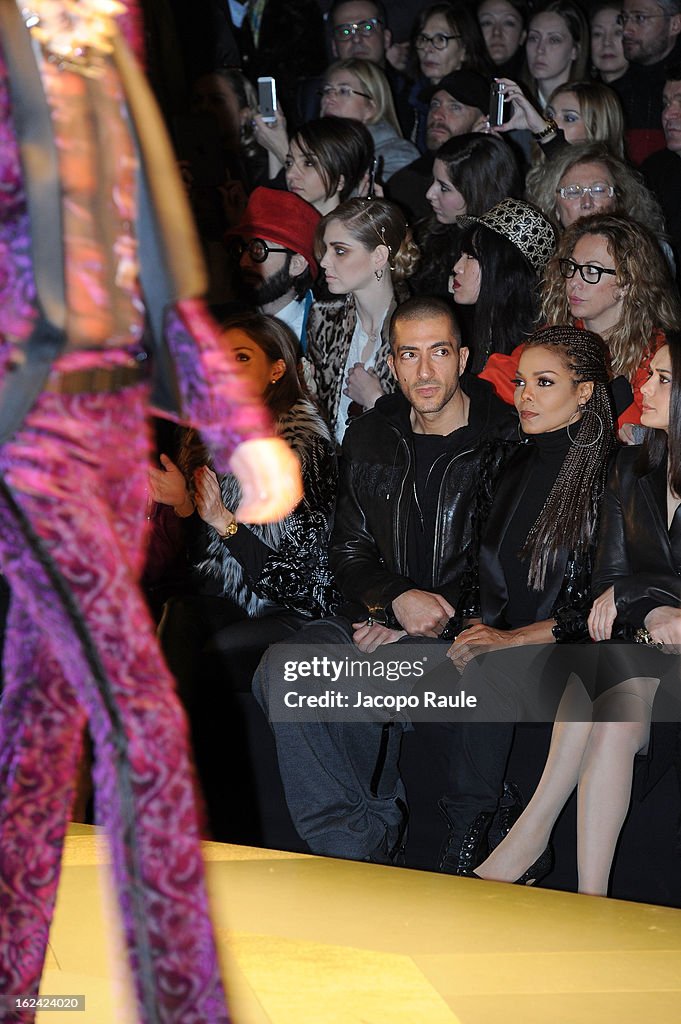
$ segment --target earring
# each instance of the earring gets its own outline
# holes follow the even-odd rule
[[[381,281],[383,277],[384,271],[382,267],[380,270],[375,270],[375,276],[377,281]]]
[[[603,421],[600,415],[592,409],[587,409],[586,404],[580,404],[577,410],[573,413],[568,422],[566,430],[571,443],[577,447],[582,449],[590,447],[599,442],[603,435],[604,431],[604,426]],[[574,417],[580,414],[584,418],[588,415],[594,416],[598,421],[599,431],[596,437],[586,443],[581,443],[572,436],[570,432],[570,425]]]
[[[271,385],[274,385],[278,383],[278,379],[272,379],[270,382]]]

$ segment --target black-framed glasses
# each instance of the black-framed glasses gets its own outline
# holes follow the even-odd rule
[[[618,15],[618,23],[624,28],[630,22],[637,27],[641,27],[649,20],[660,18],[669,18],[673,16],[666,13],[654,14],[639,12],[625,13],[623,12]]]
[[[371,100],[372,98],[369,94],[354,89],[347,85],[343,84],[337,86],[328,84],[318,90],[318,94],[321,98],[338,95],[343,98],[348,98],[352,95],[356,95]]]
[[[251,259],[256,263],[264,263],[267,259],[270,253],[289,253],[293,251],[291,249],[279,247],[272,247],[264,240],[260,238],[252,238],[247,242],[240,238],[237,238],[232,241],[231,247],[234,257],[240,259],[244,252],[248,252]]]
[[[440,51],[445,49],[450,41],[454,39],[460,39],[461,35],[455,34],[448,35],[441,33],[436,33],[432,35],[428,35],[424,33],[416,35],[415,44],[416,49],[426,49],[430,44],[435,49]]]
[[[617,270],[589,264],[580,265],[571,259],[568,258],[559,260],[559,270],[564,279],[572,279],[578,270],[584,283],[595,284],[599,283],[603,274],[616,276]]]
[[[332,32],[335,39],[339,41],[347,40],[357,35],[366,38],[370,37],[377,33],[379,29],[383,24],[379,18],[374,17],[354,23],[345,23],[334,26]]]
[[[560,187],[556,189],[556,194],[569,201],[580,199],[587,194],[596,201],[614,197],[618,192],[617,188],[613,185],[603,182],[596,182],[590,185],[586,185],[572,184]]]

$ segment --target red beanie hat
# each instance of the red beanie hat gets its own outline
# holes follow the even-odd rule
[[[313,250],[315,230],[322,216],[313,206],[291,192],[263,187],[258,187],[251,193],[240,224],[228,230],[227,235],[235,235],[247,238],[257,237],[269,240],[300,254],[307,260],[313,279],[317,278],[319,269]]]

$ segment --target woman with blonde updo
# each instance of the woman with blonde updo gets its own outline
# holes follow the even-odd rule
[[[316,233],[315,252],[325,276],[327,287],[332,296],[343,296],[342,300],[318,302],[311,307],[308,329],[308,353],[319,399],[339,443],[350,419],[373,406],[382,393],[394,390],[395,383],[388,365],[389,346],[388,331],[391,316],[397,304],[408,296],[398,284],[412,274],[418,259],[418,250],[412,239],[404,216],[398,206],[386,200],[355,198],[344,203],[320,220]]]

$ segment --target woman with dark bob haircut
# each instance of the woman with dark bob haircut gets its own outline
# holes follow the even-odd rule
[[[304,199],[325,215],[349,198],[362,192],[374,157],[373,141],[366,127],[357,121],[346,118],[327,117],[308,121],[291,137],[284,165],[287,189]]]
[[[506,197],[520,197],[522,190],[522,179],[514,153],[506,141],[497,136],[478,133],[468,133],[448,139],[436,152],[433,167],[433,181],[425,195],[432,208],[432,215],[415,226],[415,235],[422,254],[422,262],[409,284],[413,293],[447,296],[450,269],[460,253],[461,222],[463,218],[481,215]]]

